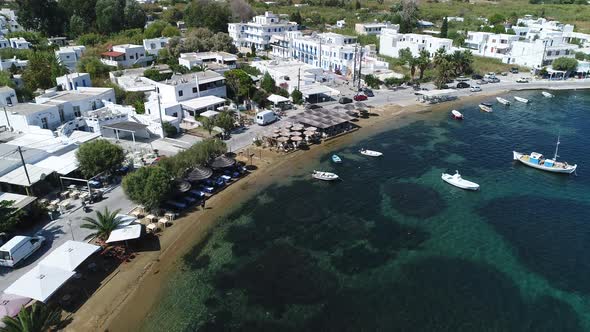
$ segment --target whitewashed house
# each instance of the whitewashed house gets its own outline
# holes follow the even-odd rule
[[[66,115],[71,113],[73,117],[80,117],[84,112],[96,109],[104,106],[108,102],[115,102],[115,96],[114,89],[110,88],[86,87],[78,87],[78,90],[58,91],[51,91],[36,97],[34,101],[38,104],[56,106],[65,111]],[[65,121],[71,120],[67,115]]]
[[[422,50],[426,50],[430,55],[431,57],[440,49],[451,52],[457,49],[452,46],[452,40],[447,38],[441,38],[420,34],[401,34],[392,29],[383,29],[380,38],[380,43],[379,54],[397,58],[400,50],[408,48],[415,57],[419,55]]]
[[[221,73],[228,70],[237,68],[237,62],[238,58],[236,55],[225,52],[194,52],[190,53],[182,53],[178,59],[179,64],[189,69],[193,69],[194,67],[206,65],[208,69]]]
[[[28,132],[37,128],[36,127],[46,129],[54,130],[63,123],[61,119],[66,120],[66,115],[62,109],[62,113],[58,112],[58,107],[54,105],[44,105],[33,103],[17,103],[10,107],[4,115],[0,117],[0,126],[4,126],[18,132]],[[68,118],[73,118],[73,114],[67,114]]]
[[[360,49],[357,43],[356,37],[343,35],[335,33],[323,33],[312,36],[304,36],[300,34],[293,36],[291,48],[291,57],[305,63],[327,70],[344,74],[352,70],[355,51]]]
[[[518,41],[513,42],[510,54],[505,58],[504,62],[533,68],[536,68],[550,65],[552,61],[560,57],[565,57],[574,58],[576,52],[579,48],[579,45],[570,44],[563,42],[562,38],[558,38],[554,39],[544,39]]]
[[[399,31],[399,24],[392,24],[388,22],[371,22],[369,23],[359,23],[355,24],[355,32],[361,35],[380,35],[383,29],[391,29]]]
[[[7,86],[2,86],[4,87],[0,87],[0,106],[10,106],[15,104],[18,102],[15,90]]]
[[[57,50],[55,52],[56,57],[60,63],[67,67],[71,71],[75,71],[78,62],[83,55],[86,49],[82,44],[78,46],[71,46],[61,47]]]
[[[152,57],[146,54],[145,48],[141,45],[124,44],[122,45],[117,45],[112,47],[112,50],[105,52],[101,53],[101,61],[105,64],[110,66],[119,67],[130,67],[136,65],[145,66],[147,62],[151,61]]]
[[[6,48],[10,48],[10,41],[3,36],[0,36],[0,49]]]
[[[0,59],[0,70],[5,71],[9,71],[13,66],[13,65],[18,69],[22,70],[23,69],[27,66],[28,62],[28,60],[22,60],[18,59],[15,57],[11,58],[13,59]]]
[[[170,38],[166,37],[157,37],[159,38],[145,39],[143,41],[143,45],[147,53],[153,55],[158,55],[158,53],[161,49],[165,49],[168,45],[169,41]]]
[[[22,27],[18,22],[18,18],[13,10],[6,8],[2,8],[0,11],[0,33],[4,35],[13,32],[25,31]]]
[[[253,44],[256,49],[263,50],[270,47],[270,40],[272,35],[282,34],[288,31],[296,31],[298,26],[296,22],[290,22],[279,15],[274,14],[268,11],[263,15],[259,15],[254,17],[251,22],[243,23],[228,23],[228,31],[229,35],[233,40],[236,47],[251,47]]]
[[[475,32],[469,31],[465,40],[464,47],[470,49],[474,55],[503,59],[510,54],[513,42],[518,41],[520,37],[516,35],[504,34],[497,34],[486,32]]]
[[[78,90],[79,87],[92,87],[92,84],[90,76],[88,73],[81,73],[76,72],[68,74],[56,78],[56,82],[59,87],[64,91],[71,90]]]
[[[9,41],[12,48],[17,49],[29,49],[31,45],[31,43],[30,43],[25,39],[21,37],[16,37],[14,38],[9,38]]]

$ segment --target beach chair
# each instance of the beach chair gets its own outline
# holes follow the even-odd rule
[[[181,210],[186,208],[187,206],[186,204],[179,202],[169,200],[165,203],[168,204],[168,205]]]
[[[194,189],[193,189],[188,192],[188,193],[193,196],[196,197],[201,198],[205,196],[205,193],[201,191]]]
[[[215,188],[213,187],[211,187],[203,185],[199,188],[202,190],[207,193],[213,193]]]
[[[220,177],[216,179],[215,182],[216,185],[221,187],[226,185],[226,184],[225,180],[221,177]]]
[[[227,175],[222,175],[220,178],[224,180],[226,182],[230,181],[232,179],[231,176]]]

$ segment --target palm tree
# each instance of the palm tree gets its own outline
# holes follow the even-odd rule
[[[425,70],[427,69],[430,64],[430,56],[429,52],[425,50],[421,50],[418,59],[417,57],[418,67],[420,71],[419,79],[422,80],[424,75]]]
[[[1,320],[5,327],[0,328],[0,331],[5,332],[46,332],[60,324],[61,320],[61,310],[57,308],[50,309],[48,306],[35,302],[31,307],[23,308],[16,317],[11,317],[7,316]]]
[[[106,240],[110,235],[111,232],[119,226],[122,222],[121,218],[116,215],[122,210],[109,211],[108,207],[106,207],[102,213],[99,211],[96,212],[96,218],[86,217],[82,220],[88,222],[80,226],[81,228],[90,229],[94,231],[94,232],[88,235],[85,239],[96,237],[102,240]]]

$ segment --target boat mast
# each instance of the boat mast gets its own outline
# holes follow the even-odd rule
[[[558,140],[557,140],[555,153],[554,157],[554,161],[557,161],[558,153],[558,149],[560,142],[560,138],[558,135]]]

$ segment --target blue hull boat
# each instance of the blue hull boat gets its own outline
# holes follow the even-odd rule
[[[331,157],[333,162],[336,163],[342,163],[342,159],[339,156],[335,155],[331,155],[333,156]]]

